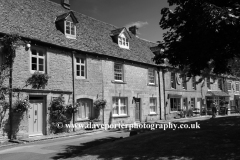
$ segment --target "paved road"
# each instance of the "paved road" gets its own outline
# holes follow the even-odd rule
[[[117,132],[100,131],[98,132],[90,133],[83,135],[69,137],[51,140],[43,141],[21,145],[17,145],[13,147],[1,148],[0,149],[0,160],[55,160],[57,159],[70,157],[72,154],[76,154],[86,149],[94,146],[97,145],[114,141],[122,137],[124,138],[129,136],[129,132],[125,132],[121,131]]]

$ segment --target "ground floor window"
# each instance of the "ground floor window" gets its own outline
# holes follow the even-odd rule
[[[150,100],[150,114],[156,114],[157,110],[157,98],[151,97]]]
[[[186,110],[187,110],[188,103],[187,98],[183,98],[183,108],[181,109]]]
[[[195,107],[195,98],[191,98],[191,109],[194,109]]]
[[[76,101],[80,104],[79,105],[76,117],[78,119],[76,120],[87,119],[92,119],[94,116],[94,109],[92,103],[93,105],[93,101],[90,99],[80,99]]]
[[[178,98],[170,98],[170,103],[171,111],[178,111],[181,109],[180,100],[182,99]]]
[[[127,98],[125,97],[113,97],[113,116],[126,115],[127,115]]]

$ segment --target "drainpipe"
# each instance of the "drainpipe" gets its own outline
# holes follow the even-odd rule
[[[163,81],[163,86],[164,100],[164,118],[166,121],[166,108],[165,95],[165,73],[164,69],[162,73]]]
[[[102,68],[102,99],[104,99],[104,80],[103,67],[103,59],[101,59],[102,64],[101,62]],[[103,119],[102,123],[104,124],[104,108],[102,108],[102,113],[103,111],[102,115],[103,113],[102,117]],[[105,107],[105,106],[104,105],[104,107]]]
[[[74,67],[74,63],[75,51],[73,51],[72,54],[72,81],[73,93],[72,91],[73,97],[72,95],[73,99],[72,97],[72,103],[74,107],[75,103],[75,76]],[[73,125],[75,125],[75,114],[74,112],[72,116],[73,118]],[[73,127],[73,131],[75,132],[75,127]]]
[[[162,119],[161,112],[161,91],[160,78],[160,68],[158,68],[158,83],[159,87],[158,85],[159,93],[159,100],[160,114],[160,121]]]
[[[12,123],[12,113],[13,115],[12,110],[12,71],[13,69],[12,56],[9,58],[11,58],[10,63],[10,69],[9,84],[9,126],[10,124],[9,129],[9,137],[10,141],[9,139],[10,142],[13,138],[12,133],[12,126],[13,128]]]

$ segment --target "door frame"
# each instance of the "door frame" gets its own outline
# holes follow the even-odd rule
[[[42,102],[42,108],[43,106],[42,111],[42,135],[46,135],[47,133],[47,110],[46,105],[47,107],[46,102],[46,96],[40,96],[32,95],[28,95],[30,96],[29,99],[29,103],[33,103]],[[30,137],[33,136],[37,136],[40,134],[30,134],[29,131],[29,122],[28,125],[28,133]],[[38,99],[38,98],[42,98],[43,99]],[[28,115],[29,117],[29,112]],[[34,99],[35,98],[37,99]]]
[[[138,121],[138,120],[136,120],[136,111],[137,103],[139,103],[139,123],[140,122],[142,121],[142,115],[141,117],[142,111],[141,98],[134,98],[135,104],[135,115],[134,113],[135,117],[135,121],[137,121]]]

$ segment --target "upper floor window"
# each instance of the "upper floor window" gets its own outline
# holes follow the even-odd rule
[[[207,88],[210,89],[211,89],[211,87],[210,78],[207,78]]]
[[[185,75],[182,79],[182,86],[184,90],[187,90],[187,82],[186,77]]]
[[[171,75],[171,88],[176,89],[176,78],[175,73],[172,72]]]
[[[196,90],[196,77],[192,77],[192,89]]]
[[[114,79],[117,81],[123,81],[124,79],[123,78],[124,74],[123,69],[123,64],[118,63],[114,63]]]
[[[81,78],[85,79],[86,77],[86,60],[87,59],[83,58],[76,57],[76,76],[77,78]]]
[[[236,82],[236,91],[239,92],[239,82]]]
[[[31,55],[30,62],[31,60],[30,65],[31,63],[30,69],[31,73],[35,73],[33,72],[38,71],[42,73],[45,73],[45,54],[43,50],[35,48],[32,48],[31,51]]]
[[[227,87],[228,91],[231,91],[231,81],[228,81],[227,83]]]
[[[223,89],[223,83],[222,79],[218,79],[218,89],[221,90]]]
[[[155,70],[153,69],[148,69],[148,80],[149,84],[155,84]]]
[[[67,21],[65,21],[65,34],[67,38],[74,38],[75,40],[76,36],[76,26],[73,22]]]
[[[118,37],[118,43],[121,48],[124,48],[129,49],[129,44],[128,37],[127,39],[123,33],[121,33]]]

